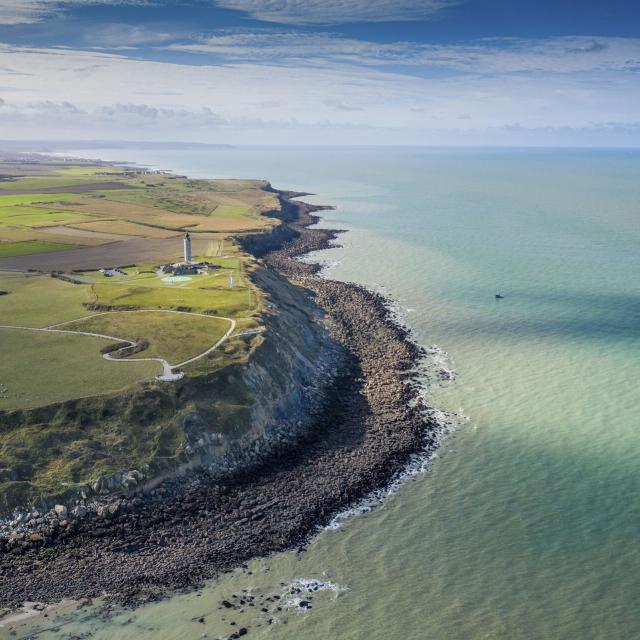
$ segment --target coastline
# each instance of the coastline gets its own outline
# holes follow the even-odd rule
[[[429,416],[414,372],[425,352],[412,341],[409,330],[399,324],[385,298],[358,285],[319,278],[321,266],[296,260],[309,252],[329,248],[340,231],[308,228],[320,219],[315,213],[325,208],[293,200],[305,194],[279,191],[283,222],[274,233],[245,237],[244,247],[262,259],[266,269],[293,280],[292,287],[302,285],[322,312],[330,334],[345,350],[345,359],[327,391],[328,402],[313,428],[296,442],[283,445],[246,474],[221,483],[200,472],[190,486],[181,486],[179,498],[170,489],[151,505],[143,503],[117,512],[108,521],[87,523],[58,544],[45,548],[27,548],[15,553],[8,549],[0,555],[2,605],[17,606],[24,601],[53,602],[66,598],[108,595],[130,606],[157,599],[174,590],[195,587],[204,580],[241,565],[252,558],[300,546],[320,527],[329,525],[336,515],[388,484],[408,465],[416,453],[435,450],[441,426]]]

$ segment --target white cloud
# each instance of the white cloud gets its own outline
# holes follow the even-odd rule
[[[402,65],[416,67],[447,69],[458,72],[485,73],[505,73],[542,71],[563,73],[596,70],[632,70],[640,68],[640,38],[560,37],[542,39],[525,39],[509,38],[476,40],[468,43],[437,45],[406,42],[380,43],[343,37],[330,33],[302,33],[294,31],[255,31],[238,33],[225,33],[211,36],[192,43],[169,45],[168,49],[216,55],[228,60],[237,61],[244,60],[276,62],[280,64],[305,64],[312,66],[324,63],[344,63],[374,66]]]
[[[48,15],[52,13],[71,6],[96,5],[147,4],[146,0],[0,0],[0,24],[9,25],[33,23],[41,21]]]
[[[287,24],[331,24],[365,22],[387,22],[423,20],[431,18],[445,7],[455,4],[452,0],[215,0],[219,7],[245,12],[257,20]]]
[[[164,43],[175,39],[179,34],[176,32],[170,32],[166,30],[158,30],[144,26],[138,26],[126,24],[109,23],[97,26],[88,31],[83,34],[83,40],[88,44],[110,48],[125,47],[134,47],[143,45]]]
[[[619,123],[615,131],[624,131],[638,121],[635,107],[640,101],[640,86],[636,74],[617,68],[595,69],[569,74],[541,71],[530,73],[460,73],[454,76],[433,78],[406,75],[390,70],[352,64],[326,64],[314,66],[292,60],[286,65],[264,62],[186,65],[131,59],[119,55],[71,50],[0,47],[0,66],[11,72],[4,76],[0,97],[5,100],[0,109],[0,129],[17,138],[69,137],[260,143],[319,142],[356,143],[375,142],[384,138],[410,141],[445,141],[448,135],[490,138],[497,130],[514,136],[513,123],[528,131],[547,130],[546,141],[554,131],[611,131],[610,122]]]

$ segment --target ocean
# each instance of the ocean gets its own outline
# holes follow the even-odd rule
[[[180,594],[138,610],[97,615],[92,608],[71,606],[17,635],[41,631],[39,638],[79,637],[158,640],[225,637],[244,625],[252,638],[323,640],[627,639],[640,637],[640,545],[640,152],[625,150],[515,150],[238,148],[186,150],[81,150],[76,155],[133,161],[198,177],[268,178],[277,188],[314,192],[308,200],[337,207],[324,213],[323,226],[349,230],[340,239],[341,247],[320,254],[329,277],[360,282],[391,296],[419,343],[433,348],[434,366],[455,370],[455,380],[440,383],[434,374],[428,394],[431,404],[456,416],[456,429],[446,437],[436,457],[379,506],[322,531],[306,549],[264,558],[193,593]],[[282,612],[266,614],[250,609],[235,618],[219,608],[221,600],[243,591],[281,595]],[[296,606],[311,594],[311,609]]]

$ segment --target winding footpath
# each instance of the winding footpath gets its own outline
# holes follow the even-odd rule
[[[138,343],[130,340],[104,334],[59,328],[72,323],[103,315],[109,315],[113,313],[146,313],[150,312],[161,313],[172,313],[186,315],[201,316],[207,318],[225,320],[231,325],[224,335],[209,348],[193,357],[177,364],[171,364],[163,358],[118,358],[109,353],[102,354],[104,359],[114,362],[147,362],[151,361],[160,363],[163,369],[163,373],[155,377],[159,380],[166,381],[177,381],[183,377],[184,373],[175,370],[201,359],[216,349],[234,333],[237,324],[235,320],[230,318],[198,313],[156,309],[145,309],[143,310],[133,310],[104,312],[90,315],[41,328],[29,327],[14,325],[0,325],[0,329],[8,329],[52,333],[72,334],[111,340],[125,344],[111,353],[116,353],[137,347]]]

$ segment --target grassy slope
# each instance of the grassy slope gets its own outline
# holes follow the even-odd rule
[[[229,327],[229,322],[218,318],[159,312],[117,312],[98,315],[65,325],[64,329],[83,331],[121,337],[137,342],[145,339],[150,344],[144,351],[134,354],[131,358],[150,357],[160,357],[173,364],[180,363],[205,351],[220,339],[226,332]]]
[[[85,316],[89,314],[83,304],[94,300],[90,288],[76,285],[44,275],[28,275],[0,273],[0,290],[9,291],[8,295],[0,296],[0,324],[9,324],[33,327],[43,327]]]
[[[83,336],[2,329],[0,333],[0,352],[3,356],[0,360],[0,410],[41,406],[58,401],[116,391],[136,382],[148,378],[161,371],[160,364],[151,362],[138,362],[115,363],[102,359],[99,349],[109,344],[108,340]],[[21,362],[29,363],[28,367],[20,366]]]
[[[120,309],[135,308],[185,310],[206,313],[228,317],[243,314],[251,314],[256,303],[250,289],[216,290],[192,289],[184,287],[157,287],[137,285],[128,286],[113,284],[95,284],[92,288],[96,296],[97,304],[112,309]]]

